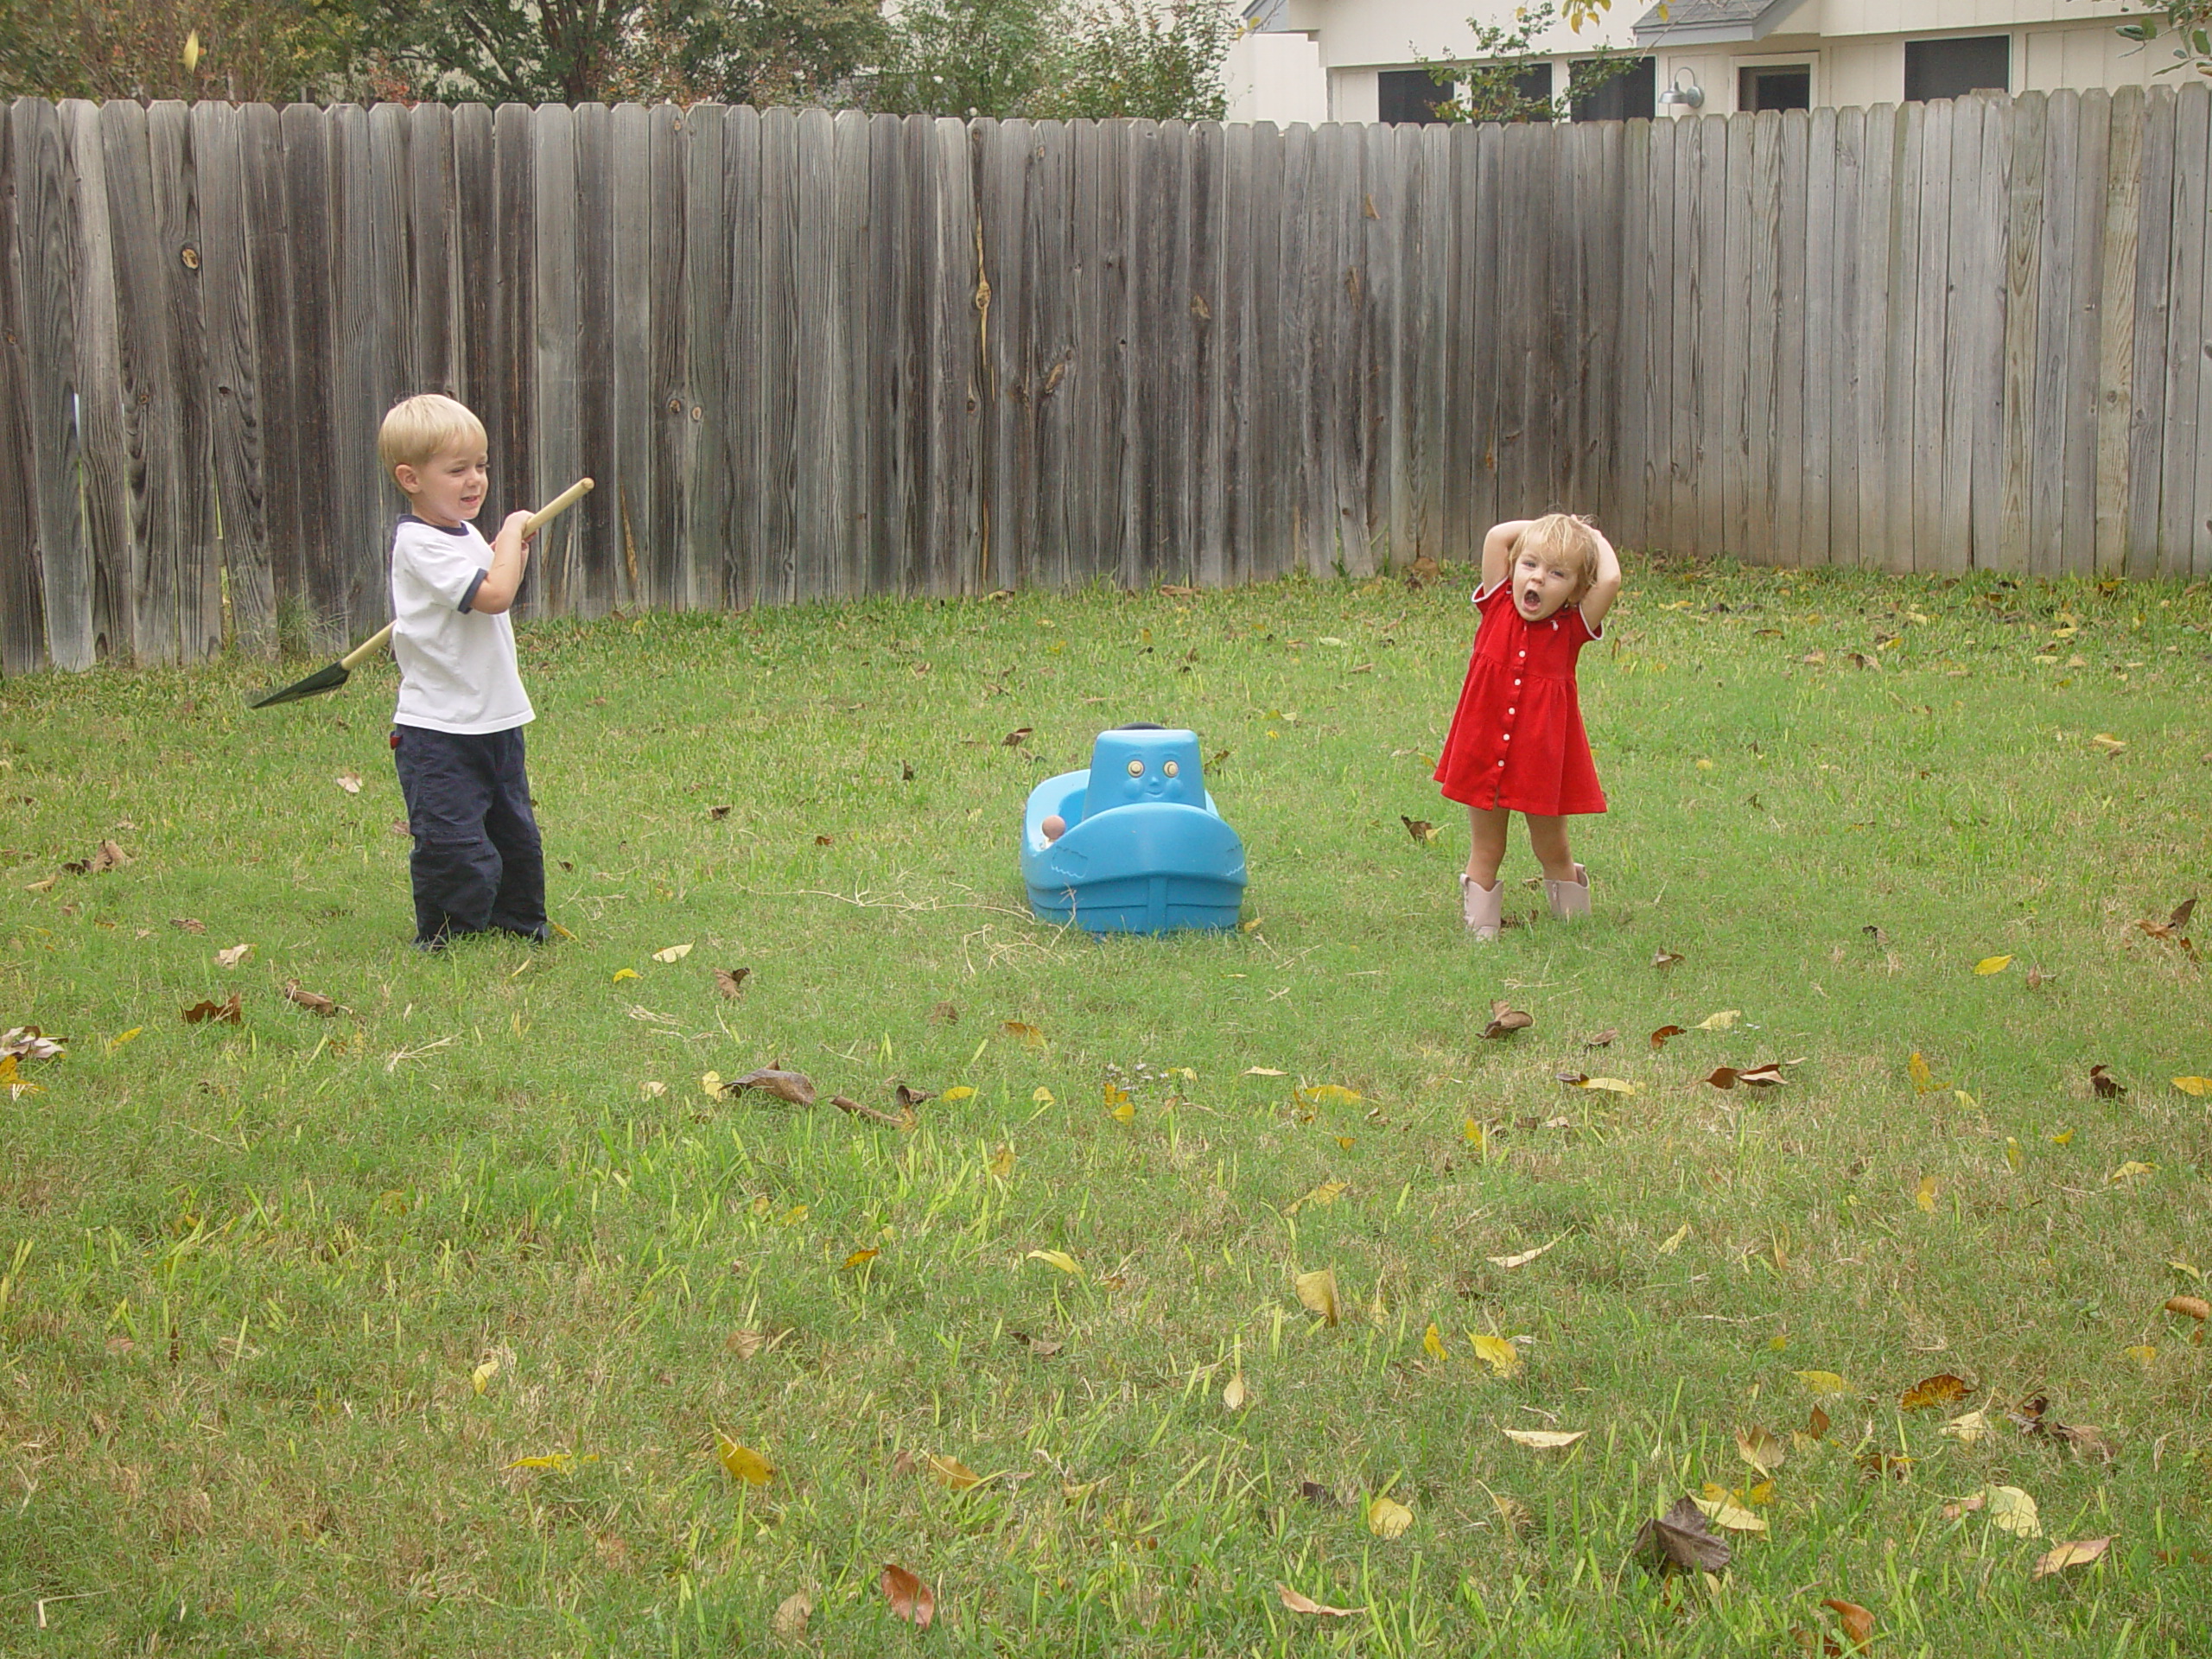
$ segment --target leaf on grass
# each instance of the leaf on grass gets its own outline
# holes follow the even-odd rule
[[[1815,1396],[1827,1397],[1843,1395],[1848,1391],[1847,1385],[1841,1376],[1832,1371],[1815,1370],[1801,1370],[1794,1373]]]
[[[2014,959],[2011,954],[1985,957],[1975,963],[1973,970],[1975,975],[1980,976],[1993,976],[2003,972]]]
[[[1686,1222],[1656,1248],[1656,1254],[1662,1256],[1672,1255],[1690,1237],[1691,1227]]]
[[[10,1101],[19,1100],[25,1094],[43,1091],[43,1086],[20,1077],[20,1058],[13,1053],[0,1055],[0,1089],[5,1090]]]
[[[1414,819],[1402,814],[1402,822],[1409,835],[1416,842],[1429,843],[1436,841],[1440,833],[1436,826],[1431,822]]]
[[[1864,1649],[1872,1643],[1875,1624],[1874,1615],[1863,1605],[1843,1599],[1831,1598],[1823,1601],[1823,1606],[1836,1613],[1847,1639],[1856,1648]]]
[[[1961,1446],[1971,1447],[1980,1443],[1995,1432],[1982,1409],[1977,1409],[1962,1414],[1944,1423],[1939,1431],[1943,1436],[1955,1440]]]
[[[1018,747],[1032,735],[1033,728],[1027,726],[1010,730],[1001,741],[1001,747]]]
[[[952,1491],[966,1491],[981,1484],[982,1478],[963,1463],[954,1458],[933,1454],[925,1458],[925,1465],[933,1478]]]
[[[1710,1524],[1732,1531],[1748,1533],[1765,1533],[1768,1529],[1764,1520],[1734,1502],[1732,1495],[1716,1485],[1709,1485],[1703,1495],[1693,1500]]]
[[[2033,1497],[2023,1489],[2007,1485],[1993,1485],[1983,1493],[1985,1510],[1992,1525],[2004,1531],[2022,1537],[2042,1537],[2037,1506]]]
[[[2146,1366],[2155,1362],[2158,1351],[2152,1344],[2134,1344],[2126,1347],[2123,1351],[2128,1357]]]
[[[1618,1033],[1617,1028],[1610,1028],[1592,1035],[1585,1039],[1583,1046],[1586,1048],[1597,1049],[1609,1046],[1617,1039]]]
[[[1728,1009],[1717,1012],[1698,1024],[1696,1030],[1725,1030],[1732,1028],[1737,1024],[1740,1017],[1740,1010]]]
[[[1238,1370],[1224,1388],[1222,1396],[1224,1408],[1232,1412],[1240,1410],[1247,1402],[1249,1394],[1242,1372]]]
[[[1493,1002],[1493,1016],[1480,1035],[1485,1039],[1497,1039],[1533,1026],[1533,1017],[1526,1011],[1514,1008],[1503,1001]]]
[[[1646,1520],[1637,1535],[1633,1548],[1662,1569],[1718,1572],[1726,1567],[1732,1554],[1727,1542],[1713,1534],[1696,1498],[1686,1496],[1676,1502],[1663,1516]]]
[[[1536,1259],[1564,1240],[1568,1234],[1564,1233],[1541,1246],[1512,1255],[1486,1258],[1491,1264],[1506,1269],[1516,1268]]]
[[[2112,1535],[2096,1538],[2061,1542],[2037,1559],[2031,1569],[2031,1579],[2038,1580],[2060,1573],[2072,1567],[2091,1564],[2102,1558],[2113,1541]]]
[[[1326,1325],[1334,1326],[1338,1323],[1340,1315],[1338,1288],[1332,1267],[1298,1273],[1294,1279],[1295,1294],[1302,1306],[1322,1318]]]
[[[550,1470],[565,1472],[577,1463],[597,1461],[596,1454],[588,1454],[580,1459],[574,1452],[559,1452],[518,1457],[503,1467],[508,1469]]]
[[[1936,1198],[1938,1187],[1936,1178],[1924,1175],[1918,1182],[1915,1195],[1916,1206],[1924,1212],[1934,1213],[1936,1207]]]
[[[976,1091],[972,1086],[957,1085],[942,1091],[939,1098],[944,1103],[951,1103],[973,1098]]]
[[[2126,741],[2107,733],[2100,733],[2094,735],[2091,741],[2094,745],[2108,753],[2116,753],[2125,750],[2127,747]]]
[[[1470,1332],[1469,1337],[1477,1357],[1490,1367],[1496,1376],[1507,1378],[1516,1376],[1522,1369],[1523,1360],[1517,1347],[1510,1339],[1488,1334]]]
[[[877,1258],[880,1252],[876,1247],[854,1250],[844,1261],[842,1265],[843,1270],[851,1270],[863,1266]]]
[[[1586,1437],[1589,1431],[1531,1430],[1501,1427],[1500,1433],[1513,1442],[1529,1448],[1543,1450],[1567,1448]]]
[[[1005,1034],[1018,1039],[1027,1047],[1041,1048],[1046,1046],[1046,1039],[1043,1032],[1038,1027],[1022,1021],[1009,1020],[1003,1022],[1001,1029]]]
[[[1033,1249],[1027,1253],[1027,1258],[1042,1261],[1065,1274],[1072,1276],[1079,1275],[1082,1270],[1079,1263],[1068,1253],[1057,1249]]]
[[[1378,1495],[1367,1505],[1366,1520],[1370,1533],[1387,1541],[1397,1539],[1411,1526],[1414,1517],[1409,1509],[1384,1495]]]
[[[812,1106],[818,1096],[813,1081],[804,1072],[762,1067],[722,1084],[724,1092],[734,1096],[756,1088],[779,1100],[795,1106]]]
[[[1287,1075],[1285,1071],[1278,1069],[1257,1066],[1247,1067],[1240,1075],[1274,1077],[1279,1077]]]
[[[2177,1076],[2171,1079],[2173,1088],[2193,1096],[2202,1097],[2212,1092],[2212,1080],[2200,1076]]]
[[[358,772],[350,770],[337,775],[334,781],[340,789],[350,795],[359,795],[363,785],[363,779]]]
[[[1332,1181],[1319,1185],[1287,1206],[1283,1213],[1287,1216],[1294,1215],[1301,1209],[1325,1207],[1333,1204],[1349,1187],[1350,1184],[1343,1181]]]
[[[2093,1093],[2096,1097],[2107,1099],[2123,1096],[2128,1091],[2117,1079],[2111,1076],[2107,1066],[2102,1063],[2091,1066],[2089,1078]]]
[[[652,959],[664,963],[672,963],[681,960],[690,953],[694,947],[690,942],[669,946],[652,953]]]
[[[1433,1361],[1443,1362],[1447,1359],[1447,1352],[1438,1325],[1433,1322],[1426,1327],[1421,1344],[1424,1351]]]
[[[1752,1425],[1738,1430],[1735,1438],[1739,1455],[1746,1464],[1763,1474],[1770,1474],[1783,1466],[1786,1460],[1787,1448],[1780,1439],[1761,1426]]]
[[[2201,1297],[2184,1295],[2176,1295],[2166,1300],[2163,1306],[2165,1311],[2201,1321],[2212,1320],[2212,1303]]]
[[[636,970],[626,967],[617,970],[611,976],[611,982],[619,983],[626,980],[639,979],[642,976]]]
[[[2123,1183],[2155,1172],[2157,1165],[2130,1160],[2114,1169],[2107,1179],[2110,1183]]]
[[[716,1438],[717,1459],[731,1477],[758,1485],[766,1484],[774,1478],[775,1467],[760,1453],[738,1443],[718,1432]]]
[[[1685,1028],[1678,1025],[1669,1024],[1651,1032],[1649,1038],[1650,1046],[1655,1051],[1663,1049],[1666,1043],[1671,1037],[1685,1033]]]
[[[908,1569],[894,1563],[884,1564],[880,1584],[895,1617],[912,1623],[918,1628],[927,1629],[934,1620],[936,1608],[935,1597],[930,1586]]]
[[[1363,1097],[1357,1091],[1336,1084],[1325,1084],[1298,1090],[1294,1097],[1302,1103],[1310,1105],[1355,1103]]]
[[[734,969],[715,969],[713,972],[718,992],[725,1000],[734,1000],[739,996],[745,981],[751,972],[749,968],[741,967]]]
[[[1900,1410],[1906,1412],[1945,1407],[1956,1402],[1971,1392],[1970,1385],[1954,1374],[1943,1373],[1922,1379],[1902,1395],[1899,1403]]]
[[[1624,1080],[1612,1077],[1599,1077],[1576,1079],[1575,1086],[1632,1096],[1638,1092],[1637,1087]]]
[[[213,1020],[236,1025],[242,1024],[241,994],[234,992],[220,1004],[211,1001],[205,1001],[181,1011],[183,1020],[188,1023],[195,1025]]]
[[[214,958],[218,964],[226,969],[237,967],[244,961],[254,948],[251,943],[242,943],[229,948],[217,950],[214,954]]]
[[[485,1395],[490,1383],[501,1369],[501,1363],[496,1357],[486,1359],[474,1368],[470,1376],[473,1390],[479,1396]]]
[[[327,996],[302,988],[296,979],[285,981],[283,995],[286,999],[314,1014],[326,1017],[334,1016],[340,1006]]]
[[[1662,948],[1655,952],[1650,964],[1654,969],[1665,969],[1673,967],[1685,959],[1681,954]]]
[[[67,1039],[50,1038],[37,1026],[10,1027],[0,1035],[0,1058],[16,1058],[19,1059],[44,1060],[66,1057]],[[120,1038],[110,1040],[108,1046],[112,1049],[129,1039]]]
[[[1916,1049],[1908,1057],[1908,1070],[1916,1093],[1931,1093],[1939,1087],[1923,1055]]]
[[[207,930],[205,922],[193,918],[176,917],[169,918],[172,926],[186,932],[197,935],[204,935]]]
[[[1281,1581],[1277,1581],[1275,1586],[1281,1605],[1287,1610],[1297,1613],[1336,1618],[1355,1617],[1366,1611],[1365,1608],[1341,1608],[1318,1603]]]
[[[812,1599],[805,1592],[798,1592],[785,1599],[778,1606],[771,1619],[772,1633],[781,1639],[795,1640],[805,1633],[813,1608]]]

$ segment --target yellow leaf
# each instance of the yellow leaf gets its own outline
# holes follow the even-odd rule
[[[779,1605],[771,1619],[772,1632],[779,1637],[787,1641],[795,1641],[804,1634],[814,1607],[810,1596],[804,1592],[798,1592],[784,1599]]]
[[[1978,976],[1986,976],[2001,973],[2013,960],[2012,956],[2008,954],[1986,957],[1975,963],[1973,972]]]
[[[981,1484],[982,1477],[957,1459],[932,1454],[926,1460],[931,1475],[952,1491],[964,1491]]]
[[[1510,1339],[1487,1334],[1470,1332],[1469,1337],[1477,1357],[1490,1366],[1495,1375],[1503,1377],[1511,1377],[1521,1370],[1523,1362],[1517,1348]]]
[[[1058,1249],[1033,1249],[1028,1253],[1027,1259],[1040,1260],[1068,1275],[1079,1275],[1081,1271],[1080,1264],[1070,1255]]]
[[[1691,1229],[1688,1224],[1684,1224],[1657,1247],[1656,1254],[1662,1256],[1670,1255],[1676,1252],[1690,1235]]]
[[[2177,1089],[2193,1096],[2202,1096],[2212,1091],[2212,1079],[2193,1075],[2176,1077],[2171,1079],[2172,1085]]]
[[[1037,1048],[1046,1046],[1046,1038],[1039,1027],[1024,1022],[1010,1020],[1004,1022],[1002,1028],[1006,1034],[1019,1038],[1027,1046]]]
[[[1328,1207],[1349,1188],[1349,1183],[1342,1181],[1330,1181],[1320,1185],[1309,1191],[1286,1208],[1284,1214],[1287,1216],[1295,1214],[1302,1208]]]
[[[1286,1072],[1278,1069],[1256,1066],[1249,1067],[1240,1075],[1276,1077],[1286,1076]]]
[[[1484,1147],[1486,1139],[1485,1130],[1471,1116],[1463,1119],[1461,1128],[1461,1136],[1464,1141],[1479,1149]]]
[[[1726,1030],[1734,1027],[1740,1017],[1740,1010],[1728,1009],[1717,1012],[1699,1024],[1694,1029],[1704,1030]]]
[[[2092,739],[2093,744],[2107,753],[2115,753],[2124,750],[2127,746],[2126,742],[2108,733],[2098,733]]]
[[[1340,1148],[1349,1149],[1355,1144],[1353,1137],[1339,1135],[1333,1137]]]
[[[793,1226],[804,1220],[810,1212],[810,1205],[800,1204],[792,1206],[779,1217],[780,1225]]]
[[[965,1100],[973,1097],[976,1092],[975,1089],[967,1085],[957,1085],[943,1091],[940,1096],[941,1102],[950,1103]]]
[[[2154,1345],[2147,1344],[2136,1344],[2126,1347],[2123,1351],[2130,1357],[2146,1366],[2155,1362],[2158,1350]]]
[[[1979,1409],[1964,1414],[1941,1426],[1940,1433],[1958,1441],[1961,1446],[1971,1447],[1991,1437],[1995,1431],[1982,1411]]]
[[[1294,1279],[1294,1288],[1300,1302],[1309,1310],[1321,1316],[1326,1325],[1332,1326],[1338,1323],[1339,1313],[1338,1288],[1332,1267],[1298,1273]]]
[[[1118,1122],[1126,1125],[1133,1122],[1135,1115],[1135,1107],[1125,1098],[1120,1104],[1113,1108],[1109,1116]]]
[[[1433,1322],[1427,1326],[1422,1341],[1423,1351],[1433,1359],[1441,1362],[1446,1359],[1446,1351],[1438,1325]]]
[[[1015,1154],[1013,1147],[1009,1145],[1000,1147],[988,1166],[991,1173],[1002,1179],[1010,1177],[1015,1165]]]
[[[1224,1407],[1231,1412],[1240,1410],[1248,1400],[1248,1390],[1240,1370],[1232,1377],[1223,1391],[1222,1398]]]
[[[2050,1135],[2048,1139],[2051,1144],[2061,1147],[2067,1147],[2075,1137],[2075,1131],[2070,1129]]]
[[[1501,1427],[1500,1431],[1505,1437],[1517,1444],[1535,1449],[1562,1449],[1572,1446],[1586,1436],[1589,1431],[1534,1430]]]
[[[1332,1084],[1325,1084],[1297,1090],[1296,1098],[1304,1103],[1315,1105],[1326,1103],[1344,1104],[1355,1103],[1363,1098],[1359,1093],[1344,1086]]]
[[[765,1484],[772,1480],[776,1471],[774,1466],[759,1453],[717,1432],[717,1457],[721,1464],[732,1477],[755,1484]]]
[[[580,1460],[575,1454],[569,1452],[556,1453],[518,1457],[504,1466],[509,1469],[549,1469],[563,1471]],[[597,1461],[596,1454],[591,1454],[581,1459],[584,1462]]]
[[[488,1358],[475,1367],[471,1373],[471,1382],[474,1393],[480,1396],[486,1393],[489,1384],[501,1369],[499,1359]]]
[[[1764,1520],[1734,1503],[1731,1495],[1717,1488],[1708,1488],[1709,1492],[1719,1493],[1694,1498],[1693,1502],[1713,1525],[1730,1530],[1751,1533],[1764,1533],[1768,1529]]]
[[[1706,771],[1714,770],[1714,762],[1708,758],[1701,757],[1696,760],[1695,766],[1697,769]]]
[[[664,963],[672,963],[682,959],[691,952],[694,947],[690,942],[670,946],[652,953],[653,959]]]
[[[1033,1103],[1041,1106],[1048,1106],[1055,1103],[1055,1098],[1049,1088],[1040,1085],[1033,1090],[1032,1097]]]
[[[2023,1149],[2016,1137],[2007,1136],[2005,1144],[2005,1155],[2009,1166],[2016,1173],[2021,1169],[2024,1159]]]
[[[628,968],[625,968],[615,971],[612,977],[612,982],[619,983],[626,979],[638,979],[641,977],[638,971]]]
[[[1908,1069],[1916,1092],[1923,1093],[1931,1092],[1937,1087],[1931,1071],[1924,1057],[1917,1051],[1913,1051],[1908,1058]]]
[[[1772,1502],[1776,1484],[1770,1478],[1753,1484],[1746,1494],[1746,1501],[1752,1505],[1765,1506]]]
[[[134,1027],[107,1040],[105,1046],[111,1052],[125,1045],[142,1034],[143,1027]],[[2200,1078],[2189,1081],[2202,1081]],[[2183,1080],[2177,1080],[2177,1084]]]
[[[1919,1181],[1915,1198],[1916,1205],[1924,1212],[1933,1213],[1936,1208],[1936,1197],[1937,1190],[1937,1183],[1934,1176],[1923,1176]]]
[[[1371,1533],[1387,1541],[1397,1539],[1411,1526],[1414,1518],[1412,1510],[1386,1496],[1378,1496],[1370,1502],[1367,1510],[1367,1524]]]
[[[188,73],[194,73],[201,56],[201,48],[199,37],[195,29],[188,32],[182,51],[181,59]]]
[[[1831,1371],[1808,1370],[1795,1372],[1814,1395],[1824,1396],[1840,1395],[1847,1392],[1847,1385],[1840,1375]]]
[[[1548,1243],[1525,1251],[1502,1256],[1491,1256],[1485,1259],[1492,1265],[1506,1269],[1512,1269],[1525,1265],[1543,1255],[1569,1235],[1563,1233]]]
[[[700,1080],[702,1090],[709,1099],[721,1099],[723,1080],[718,1071],[709,1071],[702,1076]]]
[[[1103,1104],[1109,1109],[1128,1103],[1132,1098],[1128,1091],[1109,1079],[1103,1084]]]
[[[1992,1525],[2015,1535],[2032,1538],[2043,1535],[2037,1503],[2031,1495],[2018,1487],[1999,1485],[1987,1488],[1985,1494],[1985,1510]]]
[[[1627,1081],[1611,1077],[1599,1077],[1586,1078],[1580,1086],[1587,1089],[1611,1092],[1624,1096],[1633,1096],[1638,1092],[1637,1087]]]
[[[843,1269],[849,1270],[863,1266],[875,1259],[880,1254],[879,1249],[871,1248],[853,1251],[843,1262]]]
[[[2138,1177],[2155,1172],[2157,1166],[2149,1163],[2131,1160],[2122,1164],[2107,1177],[2108,1181],[2116,1183],[2131,1180]]]

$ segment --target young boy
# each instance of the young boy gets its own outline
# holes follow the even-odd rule
[[[395,530],[391,556],[393,648],[402,677],[391,740],[415,846],[410,861],[419,949],[440,950],[450,938],[496,929],[535,940],[547,938],[542,849],[525,771],[523,728],[535,715],[519,679],[510,611],[528,563],[527,512],[512,512],[490,544],[473,525],[486,492],[487,438],[482,424],[465,406],[440,394],[406,398],[387,412],[378,435],[379,460],[409,503]]]

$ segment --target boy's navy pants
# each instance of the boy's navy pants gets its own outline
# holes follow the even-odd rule
[[[410,870],[419,944],[435,946],[451,938],[496,929],[540,940],[547,938],[543,854],[526,775],[523,728],[465,735],[403,725],[393,729],[391,743],[414,842]]]

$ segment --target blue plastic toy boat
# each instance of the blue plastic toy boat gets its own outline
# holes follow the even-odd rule
[[[1188,730],[1131,725],[1102,733],[1095,742],[1091,767],[1049,778],[1032,790],[1025,813],[1020,863],[1032,911],[1042,921],[1077,924],[1090,931],[1160,932],[1176,929],[1230,929],[1236,926],[1248,877],[1243,847],[1205,788],[1198,737]],[[1066,825],[1057,839],[1047,838],[1043,824],[1055,816]]]

